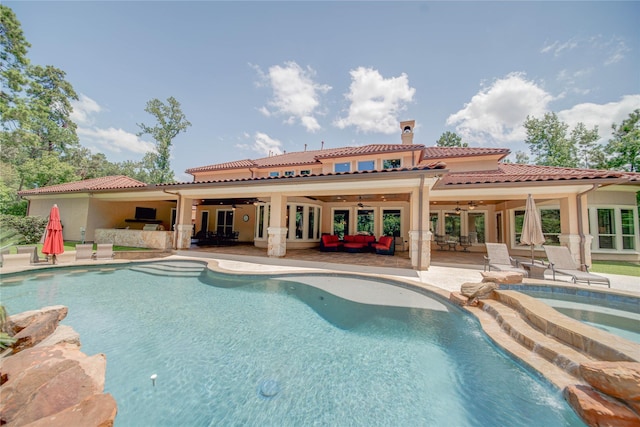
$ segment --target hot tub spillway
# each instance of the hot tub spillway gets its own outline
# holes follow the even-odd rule
[[[181,261],[169,262],[171,261],[165,261],[163,262],[156,262],[143,264],[130,267],[131,270],[159,276],[186,277],[198,277],[206,267],[201,263]]]

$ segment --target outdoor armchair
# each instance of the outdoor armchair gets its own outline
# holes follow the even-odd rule
[[[556,273],[569,276],[571,277],[573,283],[581,282],[585,282],[589,285],[596,283],[605,284],[610,288],[610,281],[608,278],[588,272],[588,267],[585,265],[580,266],[575,260],[569,249],[564,246],[549,246],[543,245],[543,246],[553,274],[553,280],[556,280]]]
[[[510,271],[522,273],[524,277],[528,277],[528,272],[523,268],[519,267],[518,261],[510,256],[506,244],[502,243],[485,243],[487,250],[487,254],[485,257],[485,262],[484,269],[490,271],[492,269],[499,271]]]

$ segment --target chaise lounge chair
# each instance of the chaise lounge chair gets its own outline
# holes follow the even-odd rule
[[[31,257],[30,261],[32,264],[36,264],[40,262],[40,259],[38,255],[37,246],[17,246],[17,253],[20,254],[29,254]]]
[[[77,244],[76,247],[76,260],[90,260],[94,258],[93,244]]]
[[[585,282],[590,286],[592,282],[595,283],[606,284],[610,289],[610,282],[608,278],[588,272],[587,265],[579,266],[568,248],[564,246],[544,246],[543,246],[553,274],[553,280],[556,280],[556,273],[571,276],[572,283]]]
[[[485,257],[484,271],[491,271],[492,268],[498,271],[510,271],[522,273],[524,277],[528,277],[528,273],[525,269],[518,266],[518,261],[510,256],[506,244],[502,243],[485,243],[487,250],[487,254]]]
[[[95,256],[96,260],[105,260],[112,259],[114,258],[113,245],[114,244],[109,243],[105,243],[103,244],[97,244],[96,254]]]

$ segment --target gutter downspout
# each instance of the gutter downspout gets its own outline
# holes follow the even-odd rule
[[[176,220],[175,229],[173,230],[172,243],[172,249],[177,249],[177,224],[180,220],[180,209],[182,196],[179,192],[175,192],[175,193],[168,191],[165,189],[161,190],[165,193],[173,195],[178,196],[178,199],[176,209]],[[172,224],[170,224],[171,228]]]
[[[423,216],[424,184],[425,176],[421,174],[420,179],[420,187],[418,196],[419,210],[418,214],[419,218],[418,228],[419,232],[418,241],[418,255],[417,270],[422,272],[422,253],[423,241],[422,237],[423,229]]]

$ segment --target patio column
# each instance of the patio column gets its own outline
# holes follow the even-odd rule
[[[412,191],[411,196],[411,230],[409,231],[410,245],[410,255],[412,267],[417,270],[428,270],[430,263],[432,233],[429,229],[430,220],[429,199],[429,187],[422,181],[421,186]]]
[[[430,263],[430,248],[432,237],[432,233],[429,231],[409,230],[410,242],[410,255],[412,267],[415,269],[424,270],[428,270]]]
[[[584,218],[588,218],[586,211],[586,202],[584,205],[584,212],[579,212],[578,205],[576,197],[562,197],[560,201],[561,227],[561,233],[559,236],[559,241],[561,245],[568,247],[578,265],[579,264],[591,265],[591,244],[592,236],[585,235],[585,249],[584,260],[581,259],[581,240],[579,222],[579,215],[583,215],[583,220],[586,225]]]
[[[176,221],[174,234],[175,238],[174,243],[176,249],[188,249],[191,245],[191,238],[193,229],[192,220],[192,205],[193,199],[182,197],[179,199],[178,212],[178,216],[176,217]]]
[[[286,255],[286,250],[287,218],[286,213],[287,197],[281,194],[271,194],[271,209],[269,226],[267,230],[268,234],[268,246],[267,253],[269,257],[282,257]]]

